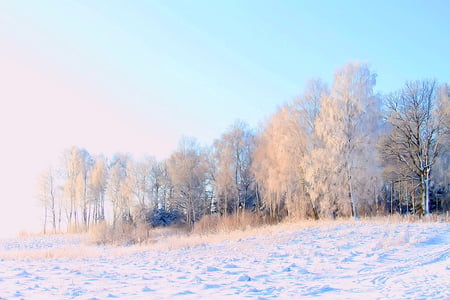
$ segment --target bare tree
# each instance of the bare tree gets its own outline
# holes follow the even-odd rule
[[[56,180],[53,169],[51,167],[41,173],[38,180],[38,198],[40,202],[44,209],[44,218],[43,231],[45,235],[47,232],[47,225],[48,217],[50,217],[53,232],[56,232],[57,217],[56,196],[57,191]]]
[[[422,81],[408,82],[402,90],[392,94],[386,98],[387,113],[386,120],[391,128],[390,133],[383,139],[382,150],[385,158],[394,160],[405,167],[411,175],[416,176],[420,183],[421,199],[418,211],[422,214],[429,214],[430,177],[432,169],[439,155],[443,149],[443,139],[446,130],[444,124],[448,121],[445,110],[439,108],[440,98],[445,96],[445,93],[439,93],[439,86],[435,81],[429,80]]]

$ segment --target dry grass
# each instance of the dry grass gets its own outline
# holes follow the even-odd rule
[[[365,217],[361,218],[361,221],[366,222],[376,222],[399,223],[409,223],[432,222],[444,222],[449,223],[450,219],[449,213],[448,212],[444,214],[431,214],[426,216],[412,215],[403,215],[397,214],[382,216],[369,217]]]
[[[380,217],[362,218],[357,221],[350,219],[328,219],[316,221],[312,220],[292,221],[285,221],[274,225],[265,224],[249,215],[244,215],[239,219],[233,216],[223,218],[218,216],[205,218],[199,221],[191,232],[186,227],[178,226],[152,229],[137,226],[133,227],[121,228],[119,232],[115,232],[105,223],[96,224],[87,235],[82,236],[79,246],[64,246],[45,249],[22,249],[0,250],[0,259],[8,260],[15,259],[73,259],[100,256],[104,255],[113,256],[125,255],[140,251],[164,251],[176,249],[187,249],[228,241],[232,241],[260,236],[270,236],[282,232],[292,232],[307,228],[318,227],[333,227],[344,224],[357,226],[362,223],[377,224],[383,225],[390,224],[406,223],[449,222],[449,215],[432,215],[422,218],[411,216],[396,215]],[[123,242],[146,237],[138,243],[130,244],[125,247]],[[70,233],[66,236],[70,238]],[[29,236],[25,238],[34,238]]]
[[[88,233],[88,243],[92,244],[101,245],[129,246],[138,244],[140,245],[153,243],[161,239],[174,235],[187,235],[189,232],[189,228],[185,226],[175,225],[169,227],[153,228],[149,227],[147,224],[139,223],[135,225],[123,224],[116,225],[115,228],[105,222],[97,224],[90,229]]]
[[[243,212],[238,214],[232,215],[223,216],[217,215],[206,215],[194,225],[193,233],[201,235],[203,234],[224,233],[238,230],[245,231],[263,225],[263,219],[256,214],[248,212]]]
[[[333,227],[337,225],[348,224],[356,226],[362,223],[393,224],[412,222],[449,222],[448,215],[432,215],[425,217],[394,215],[390,216],[368,217],[357,220],[349,218],[311,220],[286,220],[277,224],[265,224],[256,214],[246,213],[238,216],[234,215],[224,217],[216,215],[212,215],[206,216],[196,223],[194,227],[191,231],[186,227],[181,226],[149,229],[145,240],[141,240],[140,244],[135,244],[129,248],[142,249],[167,250],[185,248],[190,248],[206,244],[217,243],[230,240],[237,240],[252,237],[266,235],[272,235],[281,232],[290,232],[313,227]]]
[[[260,236],[269,236],[274,235],[280,232],[291,232],[303,229],[330,224],[336,224],[341,221],[319,221],[307,220],[292,222],[285,222],[274,224],[255,223],[248,221],[233,221],[228,218],[216,218],[218,219],[200,221],[200,226],[197,226],[193,231],[188,234],[178,233],[174,233],[166,236],[162,239],[154,240],[152,242],[142,246],[144,249],[166,250],[181,249],[187,249],[203,245],[220,243],[226,241],[233,241]],[[213,227],[205,226],[212,221]]]

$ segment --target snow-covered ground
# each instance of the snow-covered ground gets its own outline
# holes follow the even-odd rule
[[[450,227],[448,223],[406,223],[394,224],[382,223],[351,222],[347,223],[330,223],[297,230],[294,225],[284,230],[269,230],[267,234],[243,237],[239,239],[223,238],[210,243],[186,244],[181,243],[166,247],[147,246],[141,247],[115,248],[85,245],[82,236],[50,236],[0,241],[0,299],[107,299],[111,298],[134,299],[160,299],[175,298],[190,299],[207,298],[263,299],[278,298],[299,299],[316,298],[339,299],[450,299]]]

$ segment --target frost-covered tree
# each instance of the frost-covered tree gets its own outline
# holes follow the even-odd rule
[[[153,209],[170,210],[174,209],[173,200],[173,187],[170,176],[168,172],[167,161],[155,161],[155,163],[152,167],[151,171],[152,183],[152,197]]]
[[[320,112],[322,99],[324,97],[329,93],[327,85],[320,79],[314,79],[309,81],[306,85],[304,93],[299,97],[295,101],[293,105],[294,109],[298,110],[300,117],[300,126],[305,130],[308,135],[308,141],[310,150],[315,147],[313,135],[315,130],[315,122]]]
[[[93,165],[93,161],[91,156],[88,151],[84,149],[80,149],[80,167],[81,165],[80,173],[77,180],[77,184],[78,188],[77,189],[78,199],[79,199],[82,212],[82,216],[83,226],[87,229],[89,228],[90,216],[90,202],[88,192],[88,186],[90,174]]]
[[[99,155],[99,156],[94,157],[94,161],[88,184],[89,197],[93,206],[92,217],[91,217],[93,222],[96,223],[105,219],[105,196],[108,180],[108,172],[107,159],[103,156]]]
[[[128,223],[132,221],[131,218],[132,192],[131,186],[129,185],[128,172],[127,174],[128,166],[131,161],[130,156],[122,154],[118,154],[112,159],[112,163],[109,169],[109,176],[107,190],[108,196],[112,204],[113,212],[113,228],[118,224]]]
[[[127,184],[130,188],[133,196],[133,202],[135,209],[134,213],[140,220],[145,220],[145,216],[150,204],[151,189],[152,185],[151,179],[151,168],[152,168],[154,159],[150,157],[147,157],[140,161],[131,161],[127,165]]]
[[[52,230],[55,234],[57,227],[57,189],[56,178],[54,170],[50,167],[42,172],[39,176],[38,181],[38,198],[44,210],[43,229],[44,234],[48,233],[47,232],[47,226],[48,218],[50,218]]]
[[[358,216],[357,207],[373,200],[372,177],[377,170],[375,144],[380,115],[378,99],[373,93],[376,76],[369,70],[367,66],[356,63],[349,63],[335,74],[333,85],[328,96],[321,99],[321,109],[314,126],[315,134],[318,140],[318,144],[311,154],[311,171],[308,178],[311,185],[316,185],[315,197],[320,204],[321,215],[347,215]]]
[[[421,214],[429,214],[430,180],[433,168],[439,156],[445,149],[446,134],[447,130],[448,114],[445,108],[448,93],[441,92],[438,84],[434,81],[426,80],[422,81],[408,82],[403,89],[386,97],[386,120],[390,127],[390,132],[383,138],[382,149],[385,159],[391,159],[403,166],[407,171],[419,181],[421,200],[418,209]]]
[[[167,167],[171,182],[173,186],[173,194],[175,208],[183,213],[187,224],[192,225],[195,221],[199,219],[204,212],[205,196],[206,171],[203,153],[196,140],[192,138],[183,138],[180,142],[178,149],[170,157],[167,162]]]
[[[237,121],[214,143],[216,164],[214,177],[216,190],[217,202],[218,211],[222,213],[233,212],[237,212],[240,207],[245,208],[249,201],[254,195],[253,184],[254,186],[254,177],[251,170],[252,158],[252,154],[254,147],[254,134],[247,124],[241,121]]]
[[[302,183],[304,184],[305,196],[309,203],[311,213],[306,212],[306,215],[312,215],[315,219],[319,218],[319,206],[316,185],[316,180],[308,180],[309,176],[315,174],[310,172],[314,170],[311,165],[311,155],[318,149],[320,142],[316,130],[316,123],[320,112],[323,99],[329,95],[329,91],[327,85],[320,79],[309,80],[306,86],[304,93],[294,102],[294,107],[298,112],[300,118],[299,123],[301,129],[306,135],[306,140],[303,142],[307,149],[302,154],[303,156],[300,165],[300,170],[303,172],[302,177]]]
[[[283,106],[266,122],[258,138],[253,167],[258,184],[258,190],[264,204],[269,211],[272,219],[286,213],[291,217],[296,218],[312,217],[318,219],[318,211],[316,202],[309,195],[315,185],[308,185],[305,179],[306,171],[309,167],[309,159],[310,153],[317,145],[314,137],[315,121],[320,111],[321,100],[327,93],[327,86],[320,80],[310,80],[306,86],[304,93],[292,103]]]
[[[66,212],[68,229],[72,229],[79,230],[79,213],[81,209],[83,225],[87,226],[88,210],[88,188],[87,184],[90,170],[92,165],[92,161],[88,152],[85,150],[74,146],[64,152],[65,173],[65,179],[64,188],[66,200]]]
[[[432,174],[436,187],[437,209],[446,210],[450,210],[450,87],[445,84],[441,86],[439,98],[440,100],[439,109],[442,113],[441,117],[442,121],[442,149],[441,153],[438,157]]]
[[[253,166],[263,204],[267,208],[272,219],[276,219],[285,212],[293,217],[297,217],[306,215],[308,209],[304,201],[304,191],[302,161],[307,150],[307,136],[302,125],[300,124],[301,120],[298,109],[291,105],[285,105],[278,110],[268,121],[258,139],[257,146],[255,152]]]

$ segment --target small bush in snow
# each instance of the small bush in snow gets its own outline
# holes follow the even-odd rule
[[[165,227],[174,224],[179,223],[180,219],[180,215],[176,212],[167,211],[163,209],[159,209],[149,213],[147,220],[149,224],[153,227]]]

